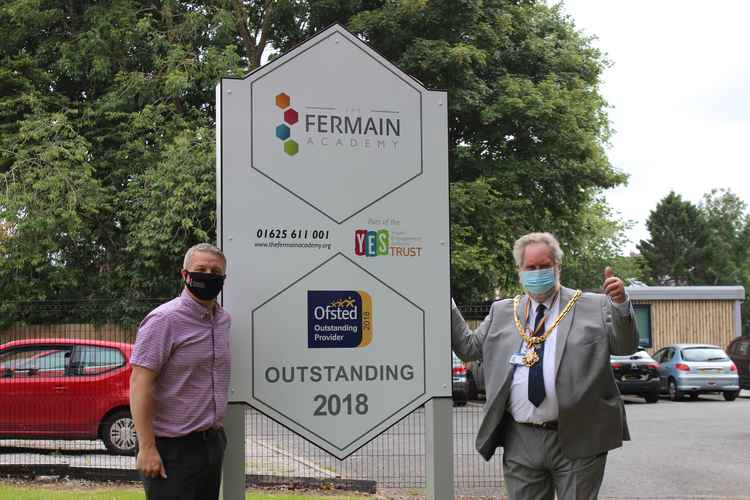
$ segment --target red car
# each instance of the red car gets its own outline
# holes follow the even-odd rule
[[[131,344],[109,341],[73,339],[29,339],[0,344],[0,438],[95,439],[101,439],[109,451],[116,454],[134,455],[136,441],[135,429],[129,406],[129,389]]]

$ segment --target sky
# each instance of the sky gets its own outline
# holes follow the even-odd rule
[[[609,116],[614,133],[608,153],[612,166],[630,175],[627,186],[608,190],[606,194],[609,204],[622,219],[635,221],[635,226],[627,234],[630,241],[623,249],[624,253],[635,251],[637,242],[649,237],[645,221],[658,202],[672,190],[696,204],[713,188],[728,188],[750,205],[750,163],[748,156],[750,139],[750,0],[716,0],[712,2],[693,0],[564,0],[563,8],[572,18],[578,29],[597,38],[592,44],[605,53],[612,66],[605,71],[600,91],[610,105]]]

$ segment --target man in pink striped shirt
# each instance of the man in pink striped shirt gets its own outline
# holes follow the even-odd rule
[[[221,250],[210,244],[202,243],[192,247],[186,253],[181,274],[186,284],[180,296],[160,306],[148,314],[140,324],[131,358],[132,372],[130,387],[130,403],[138,438],[138,450],[136,465],[142,476],[147,500],[203,500],[218,499],[223,457],[227,442],[222,426],[227,406],[230,372],[230,315],[215,301],[225,281],[226,259]]]

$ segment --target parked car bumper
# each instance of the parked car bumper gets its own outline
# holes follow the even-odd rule
[[[684,375],[677,378],[677,385],[680,391],[685,392],[708,392],[731,391],[735,391],[740,389],[739,383],[739,379],[737,375],[709,375],[702,374],[698,375]]]
[[[638,395],[648,393],[657,393],[660,389],[660,378],[652,378],[645,380],[617,380],[616,382],[621,394]]]
[[[452,387],[453,399],[454,403],[465,404],[467,401],[467,395],[468,389],[467,384],[467,380],[465,376],[452,376]]]

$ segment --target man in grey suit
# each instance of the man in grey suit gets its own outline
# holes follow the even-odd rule
[[[601,485],[608,450],[619,447],[629,437],[624,408],[610,367],[609,354],[630,354],[638,348],[638,335],[623,281],[613,276],[610,268],[605,269],[604,294],[583,293],[560,286],[559,278],[563,254],[556,239],[550,233],[530,233],[516,241],[513,251],[524,296],[494,302],[486,319],[472,333],[454,303],[452,310],[452,348],[465,361],[482,359],[487,399],[485,414],[476,439],[476,448],[487,461],[498,447],[503,447],[504,480],[511,500],[553,500],[556,491],[559,500],[596,499]]]

